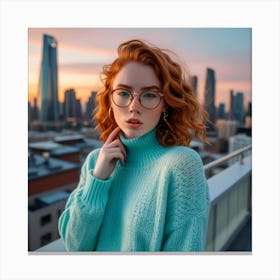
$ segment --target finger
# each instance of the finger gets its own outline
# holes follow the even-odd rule
[[[121,152],[123,154],[124,160],[125,162],[126,158],[126,153],[123,147],[111,147],[113,148],[108,148],[106,149],[106,153],[111,156],[113,153],[117,152]]]
[[[126,152],[125,148],[123,144],[120,140],[121,139],[117,139],[107,145],[108,148],[112,148],[117,147],[121,148],[122,151],[125,156],[126,156]]]
[[[110,154],[111,158],[113,159],[117,159],[121,160],[122,164],[126,163],[125,162],[125,158],[123,154],[120,150],[116,151],[115,151],[111,153]]]
[[[111,133],[105,142],[105,144],[111,143],[115,138],[119,132],[120,130],[119,126],[118,128],[117,126]]]

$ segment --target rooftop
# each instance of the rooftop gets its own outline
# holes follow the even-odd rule
[[[79,164],[67,161],[54,158],[44,157],[40,155],[29,153],[28,158],[28,181],[43,177],[68,171],[80,168]]]
[[[48,205],[52,204],[59,201],[64,200],[68,198],[70,194],[70,192],[64,191],[55,191],[55,192],[48,194],[40,195],[37,199],[42,202]]]
[[[35,211],[42,208],[49,206],[59,201],[64,200],[68,198],[70,194],[70,192],[66,191],[62,190],[64,191],[55,191],[49,194],[43,194],[37,197],[28,204],[28,210],[31,211]]]
[[[78,153],[79,151],[79,149],[77,148],[72,146],[62,145],[58,143],[56,143],[52,141],[40,141],[42,142],[38,142],[30,143],[28,146],[30,149],[47,151],[50,152],[50,155],[56,156],[73,153]]]

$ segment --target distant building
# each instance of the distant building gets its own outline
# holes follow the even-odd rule
[[[251,144],[252,142],[252,138],[244,134],[236,134],[238,135],[231,136],[229,140],[229,153],[233,152],[237,150],[247,146]],[[229,160],[229,164],[233,164],[233,163],[238,161],[239,160],[238,157]],[[251,152],[249,150],[246,154],[245,152],[245,156],[249,153]]]
[[[229,137],[230,137],[236,134],[238,126],[238,122],[237,121],[227,120],[219,119],[221,120],[217,120],[216,125],[218,133],[218,138],[221,139],[227,139],[228,141]]]
[[[40,155],[29,153],[28,160],[28,250],[31,251],[35,250],[59,238],[58,229],[58,220],[60,215],[64,209],[67,200],[71,192],[78,184],[80,168],[80,164],[49,157],[49,154]]]
[[[252,116],[252,103],[251,100],[248,104],[248,106],[246,114],[248,116]]]
[[[67,161],[50,157],[48,153],[41,155],[29,153],[28,162],[28,195],[31,196],[37,194],[54,190],[65,185],[70,184],[77,181],[78,179],[80,164],[78,163]]]
[[[198,83],[198,77],[196,76],[191,76],[191,84],[193,92],[196,97],[198,97],[198,91],[197,93]]]
[[[233,109],[233,120],[235,120],[239,122],[240,124],[244,124],[245,113],[244,106],[244,94],[240,92],[239,92],[234,96]]]
[[[29,103],[28,101],[28,121],[29,127],[33,121],[37,121],[39,117],[39,111],[37,103],[37,98],[34,98],[33,101],[33,106],[30,101]]]
[[[248,107],[245,118],[245,125],[244,123],[245,128],[252,128],[252,102],[249,102],[248,105]]]
[[[245,122],[244,127],[247,128],[252,128],[252,117],[250,116],[246,116],[245,118]]]
[[[69,89],[65,91],[64,96],[64,117],[66,120],[72,118],[76,118],[77,116],[77,112],[76,97],[76,93],[74,89]]]
[[[92,90],[91,95],[88,100],[86,104],[85,116],[85,120],[89,123],[91,123],[93,122],[92,117],[93,119],[93,112],[96,107],[96,96],[97,92],[93,91]]]
[[[30,125],[31,121],[31,104],[28,100],[28,127]]]
[[[55,137],[53,141],[57,143],[62,145],[71,147],[76,148],[79,150],[80,158],[81,162],[83,162],[88,154],[93,150],[102,147],[103,143],[101,141],[87,138],[82,135],[76,134],[77,135],[61,136]]]
[[[58,87],[57,64],[57,42],[55,38],[51,36],[44,34],[43,37],[43,50],[41,67],[40,71],[39,88],[39,95],[40,117],[40,122],[55,122],[59,121],[59,114],[58,91]]]
[[[209,127],[209,130],[214,130],[214,127],[216,119],[215,99],[215,86],[216,82],[215,77],[215,72],[213,69],[207,68],[206,75],[206,79],[204,95],[204,107],[207,112],[208,112],[208,116],[210,121],[211,122],[206,125]]]
[[[218,109],[217,115],[217,119],[225,119],[226,117],[225,105],[224,103],[220,103]]]
[[[39,142],[29,143],[28,147],[29,151],[35,154],[43,155],[44,154],[49,154],[50,157],[73,162],[80,163],[80,151],[78,148],[71,146],[62,145],[58,143],[56,143],[52,141],[41,141]]]
[[[76,183],[71,186],[69,184],[67,188],[53,191],[46,194],[40,194],[36,196],[29,198],[28,203],[28,251],[33,251],[41,247],[46,245],[51,242],[60,238],[58,230],[58,220],[65,207],[66,202],[73,188],[74,188],[78,185]]]
[[[65,91],[64,96],[64,118],[67,120],[73,118],[77,119],[81,119],[82,117],[82,109],[80,99],[77,99],[76,97],[76,93],[74,89],[69,89]]]
[[[229,119],[232,120],[233,120],[233,113],[234,99],[234,91],[232,90],[230,90],[230,104],[229,115]]]
[[[50,157],[79,163],[84,161],[85,157],[93,150],[101,147],[103,144],[102,142],[96,139],[87,138],[83,135],[79,134],[69,135],[65,135],[61,136],[52,134],[51,140],[39,141],[34,142],[29,141],[28,148],[30,152],[41,155],[45,153],[48,153]]]
[[[220,119],[216,121],[216,126],[218,135],[218,139],[216,143],[216,151],[220,153],[228,153],[229,138],[237,133],[238,123],[237,121],[228,120],[224,119]]]
[[[78,119],[82,119],[83,115],[82,110],[81,100],[80,99],[76,99],[76,118]]]

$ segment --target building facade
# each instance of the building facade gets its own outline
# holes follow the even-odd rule
[[[241,133],[230,137],[229,140],[229,153],[231,153],[237,150],[245,147],[252,144],[252,138],[244,134]],[[230,159],[229,162],[230,165],[240,160],[237,158],[232,158],[234,159]],[[244,153],[244,156],[247,156],[252,151],[249,151]]]
[[[213,69],[207,68],[206,73],[206,79],[204,95],[204,107],[206,111],[207,111],[209,115],[208,116],[210,122],[208,125],[209,129],[213,130],[216,119],[215,99],[215,82],[216,84],[215,76],[215,72]]]
[[[67,200],[70,194],[77,185],[78,184],[80,169],[80,164],[55,158],[43,156],[37,154],[29,153],[28,160],[28,250],[33,251],[59,238],[58,228],[57,224],[60,215],[64,209]]]
[[[57,58],[57,42],[55,38],[51,36],[44,34],[43,37],[43,47],[42,60],[40,72],[39,87],[39,94],[40,120],[42,122],[55,122],[59,121],[59,114],[58,91]]]
[[[198,97],[198,77],[196,76],[191,76],[191,84],[193,92],[196,97]]]
[[[244,122],[245,115],[244,102],[244,94],[238,91],[234,97],[233,108],[233,119],[237,121],[241,124],[245,123]]]

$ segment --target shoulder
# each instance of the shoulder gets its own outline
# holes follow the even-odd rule
[[[188,147],[180,146],[173,146],[175,147],[170,147],[168,151],[165,155],[163,161],[164,171],[172,177],[178,177],[178,176],[183,178],[194,177],[204,177],[204,170],[202,160],[199,154],[194,150]]]
[[[203,165],[200,155],[194,150],[190,148],[186,147],[175,147],[169,151],[170,153],[168,162],[165,166],[165,174],[167,174],[169,189],[172,198],[173,197],[188,198],[188,200],[193,201],[192,199],[198,198],[207,191],[207,182]]]
[[[191,148],[183,146],[172,146],[174,147],[170,147],[165,155],[167,161],[172,161],[173,164],[178,165],[183,165],[198,164],[202,164],[202,161],[200,156],[196,151]]]

